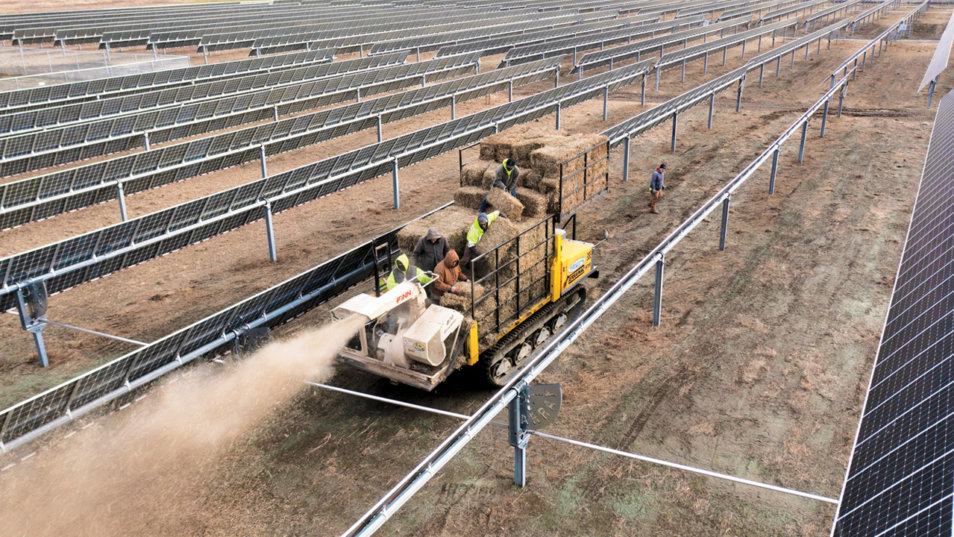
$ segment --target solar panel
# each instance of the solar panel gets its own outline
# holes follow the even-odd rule
[[[451,105],[448,97],[453,95],[458,103],[505,89],[509,83],[520,85],[550,78],[552,72],[560,63],[556,58],[474,76],[309,114],[180,144],[162,147],[146,153],[138,153],[5,184],[0,186],[0,229],[6,229],[113,199],[117,190],[102,188],[122,182],[127,195],[259,159],[259,147],[264,146],[269,156],[325,141],[376,126],[378,116],[384,124]]]
[[[626,42],[643,37],[653,36],[657,33],[668,30],[673,32],[682,26],[689,26],[700,25],[704,21],[704,17],[700,16],[654,24],[638,25],[618,30],[560,40],[511,49],[500,63],[500,67],[507,66],[527,61],[565,54],[587,49]]]
[[[230,77],[262,71],[269,72],[312,63],[323,63],[333,60],[335,49],[322,49],[283,55],[216,63],[212,64],[129,75],[46,86],[37,88],[0,92],[0,113],[45,107],[55,103],[60,104],[69,101],[82,101],[129,94],[167,86],[188,84],[196,81]]]
[[[858,535],[927,536],[951,535],[954,486],[954,310],[954,164],[954,91],[941,100],[934,125],[912,217],[863,411],[833,533],[839,537]]]
[[[390,172],[393,161],[406,166],[429,159],[456,148],[468,145],[501,129],[527,122],[554,112],[558,105],[568,107],[633,83],[645,75],[649,61],[604,73],[470,115],[378,143],[147,215],[0,260],[0,311],[15,307],[15,293],[18,285],[35,278],[43,280],[50,293],[56,293],[261,219],[265,203],[271,203],[272,211],[277,213]]]
[[[382,56],[293,68],[273,73],[255,74],[175,88],[138,93],[131,95],[73,104],[69,104],[31,111],[9,114],[0,116],[0,134],[8,134],[88,121],[99,118],[164,107],[179,106],[191,102],[267,88],[274,89],[279,86],[341,74],[405,63],[407,57],[398,53]]]
[[[797,26],[798,22],[794,21],[784,21],[768,25],[759,26],[754,29],[734,34],[724,38],[675,51],[666,54],[661,57],[656,65],[656,70],[679,63],[702,57],[715,50],[730,47],[741,44],[751,39],[791,26]]]
[[[827,3],[830,0],[815,0],[811,2],[801,3],[790,7],[784,8],[767,13],[762,16],[759,22],[761,24],[776,18],[786,17],[793,14],[797,16],[798,12],[804,10],[810,13],[814,8]]]
[[[711,33],[720,32],[748,24],[748,21],[727,21],[682,31],[660,37],[589,53],[583,56],[578,62],[576,67],[593,68],[633,58],[640,59],[644,53],[650,52],[670,46],[686,44],[689,40],[693,40]]]
[[[918,88],[918,93],[939,76],[942,71],[946,69],[949,62],[950,54],[954,40],[954,12],[952,12],[951,17],[940,39],[934,54]]]
[[[148,132],[151,143],[163,143],[185,137],[192,137],[229,127],[233,127],[322,106],[354,100],[358,91],[364,96],[402,89],[420,84],[424,76],[431,81],[465,74],[474,68],[476,56],[471,54],[397,66],[387,69],[367,70],[336,77],[324,77],[316,80],[222,98],[206,100],[176,108],[165,108],[42,131],[0,138],[0,175],[12,175],[144,146],[144,133]]]

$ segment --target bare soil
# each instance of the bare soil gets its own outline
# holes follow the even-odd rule
[[[838,495],[914,198],[934,113],[914,91],[934,50],[934,43],[895,43],[850,85],[842,118],[830,117],[825,138],[818,139],[819,118],[813,122],[804,164],[795,163],[796,140],[783,148],[776,194],[767,196],[767,169],[761,170],[733,197],[727,251],[717,251],[718,217],[699,227],[667,258],[662,326],[650,326],[651,278],[636,286],[539,379],[563,384],[564,403],[560,418],[546,432],[829,496]],[[834,507],[630,461],[536,438],[530,444],[530,484],[523,491],[512,487],[512,457],[504,430],[491,426],[381,530],[380,535],[827,535]],[[330,393],[304,392],[222,453],[211,478],[189,499],[203,506],[192,516],[167,522],[174,533],[197,535],[336,534],[344,530],[457,425],[451,420]],[[50,312],[52,319],[150,341],[255,293],[450,199],[457,184],[457,155],[453,153],[401,170],[402,209],[390,209],[390,177],[380,178],[276,216],[280,262],[267,262],[263,223],[255,224],[53,297]],[[630,164],[631,182],[622,184],[617,151],[611,191],[579,216],[581,237],[594,240],[610,231],[595,256],[603,276],[589,291],[595,297],[756,156],[823,92],[828,74],[862,43],[848,40],[782,69],[782,77],[767,76],[763,89],[748,81],[741,113],[734,113],[732,91],[717,98],[714,130],[706,131],[703,105],[680,115],[677,151],[669,153],[669,127],[664,125],[636,139]],[[41,372],[32,361],[30,341],[12,314],[0,317],[0,407],[130,350],[130,346],[51,327],[47,329],[52,366]],[[465,371],[428,395],[350,370],[339,370],[333,384],[464,413],[474,411],[489,394]],[[14,251],[111,223],[118,211],[105,205],[37,224],[31,233],[9,235]],[[572,132],[597,132],[640,111],[638,87],[612,94],[609,122],[601,121],[602,101],[593,101],[565,110],[561,126]],[[168,197],[134,196],[136,215],[242,182],[237,170],[169,186]],[[649,107],[741,63],[735,49],[726,68],[716,66],[703,76],[700,64],[690,64],[686,81],[680,84],[678,70],[663,74],[659,92],[649,92]],[[0,459],[12,476],[21,476],[72,439],[59,434]],[[665,195],[656,216],[646,210],[645,180],[661,159],[668,163]],[[275,171],[363,143],[355,138],[276,158]],[[320,308],[278,331],[284,336],[325,321],[328,313]],[[437,114],[387,129],[388,135],[440,121]],[[939,82],[939,96],[950,90],[954,78],[948,72]],[[18,461],[39,446],[39,457]],[[149,534],[151,528],[128,528],[132,533]],[[882,29],[896,18],[877,21]]]

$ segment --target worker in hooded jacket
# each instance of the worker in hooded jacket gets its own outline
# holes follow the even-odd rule
[[[416,267],[411,267],[407,255],[403,253],[397,257],[394,263],[394,267],[387,277],[382,277],[379,282],[379,291],[382,293],[389,291],[407,279],[409,268],[412,273],[411,277],[416,277],[418,282],[422,285],[428,284],[431,280],[424,271]]]
[[[461,266],[465,268],[469,266],[471,259],[477,257],[476,245],[481,239],[488,228],[500,215],[500,211],[494,211],[488,214],[481,212],[478,215],[467,234],[467,244],[461,260]]]
[[[467,281],[467,277],[461,272],[458,255],[455,250],[450,250],[441,262],[437,264],[433,272],[437,275],[437,278],[430,287],[432,296],[435,300],[439,300],[444,293],[449,292],[460,295],[460,291],[456,285],[459,281]]]
[[[430,227],[425,235],[417,243],[412,252],[412,258],[415,266],[427,272],[433,272],[438,263],[447,255],[449,248],[446,240],[436,228]]]

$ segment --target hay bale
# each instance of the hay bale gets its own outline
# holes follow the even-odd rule
[[[512,196],[507,192],[499,188],[491,188],[489,193],[487,193],[487,199],[489,203],[495,210],[499,210],[502,214],[506,215],[510,220],[517,221],[522,220],[524,205],[516,198]]]
[[[410,255],[420,238],[424,236],[430,227],[435,227],[443,234],[447,241],[449,247],[461,253],[466,245],[466,235],[476,216],[474,211],[455,206],[451,206],[426,217],[410,222],[398,232],[397,237],[398,245],[406,254]]]
[[[487,194],[486,189],[476,186],[466,186],[460,188],[454,193],[454,202],[461,207],[476,210],[479,206],[483,199]],[[500,189],[491,189],[495,191]]]
[[[530,189],[540,192],[543,192],[539,183],[543,178],[542,174],[532,168],[520,168],[520,174],[518,178],[518,186],[524,187]]]
[[[506,217],[498,217],[488,228],[481,239],[476,246],[476,250],[478,254],[483,254],[499,246],[503,246],[500,253],[502,261],[504,258],[503,254],[509,253],[515,246],[515,244],[506,244],[510,241],[519,233],[518,227]]]
[[[548,201],[547,196],[536,191],[526,188],[518,187],[516,190],[517,198],[524,206],[523,214],[523,218],[536,220],[546,216]]]
[[[486,190],[490,187],[495,169],[496,163],[489,160],[479,160],[466,165],[461,169],[462,186],[474,186],[481,187]]]
[[[489,137],[483,141],[480,146],[480,160],[485,160],[494,161],[496,152],[496,145],[489,143],[489,139],[493,137]]]

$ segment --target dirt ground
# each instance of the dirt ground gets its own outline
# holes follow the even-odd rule
[[[844,117],[831,119],[824,141],[817,137],[818,120],[813,122],[804,164],[795,163],[796,141],[783,149],[776,195],[769,198],[765,168],[733,197],[727,251],[717,252],[718,218],[700,227],[667,258],[662,327],[650,326],[650,278],[631,291],[539,379],[563,384],[564,404],[560,417],[546,432],[837,498],[919,178],[933,114],[913,92],[933,52],[934,42],[895,44],[849,87]],[[530,483],[524,491],[512,487],[512,456],[503,429],[486,430],[380,532],[384,535],[827,535],[834,507],[651,466],[536,438],[530,443]],[[457,425],[448,419],[327,393],[304,393],[247,438],[239,439],[217,463],[218,477],[201,490],[202,512],[180,522],[179,533],[196,535],[335,534],[344,530]],[[258,223],[52,298],[50,318],[149,341],[246,297],[448,200],[456,186],[457,155],[451,153],[401,171],[402,209],[390,210],[390,178],[380,178],[276,216],[280,263],[267,262],[263,224]],[[748,83],[741,113],[733,112],[731,91],[717,98],[714,131],[705,129],[705,106],[681,114],[677,152],[669,153],[669,127],[662,125],[634,143],[629,184],[620,183],[618,151],[611,192],[580,216],[580,232],[586,240],[611,232],[595,256],[603,275],[590,294],[597,295],[742,168],[819,96],[829,72],[863,43],[851,39],[782,70],[781,80],[767,75],[764,89]],[[1,407],[130,350],[130,346],[48,327],[52,367],[40,372],[29,357],[32,344],[12,314],[0,318]],[[466,373],[456,375],[430,395],[349,370],[340,370],[332,384],[460,412],[474,411],[489,394]],[[17,251],[110,223],[118,211],[108,204],[21,228],[29,233],[5,235],[2,248]],[[129,198],[133,214],[141,214],[251,179],[239,168]],[[602,123],[600,100],[564,110],[563,127],[575,132],[596,132],[640,111],[638,86],[612,94],[609,122]],[[650,107],[740,63],[735,49],[727,67],[701,74],[701,64],[691,64],[685,84],[671,71],[646,101]],[[373,132],[278,157],[268,168],[276,171],[367,143]],[[647,214],[644,180],[662,157],[668,163],[667,188],[660,215]],[[384,128],[389,136],[444,119],[437,113]],[[319,309],[278,332],[285,336],[325,320],[327,312]],[[70,439],[52,434],[38,458],[54,456]],[[937,39],[927,23],[950,15],[931,12],[915,39]],[[29,454],[35,445],[0,459],[0,468]],[[504,100],[498,95],[470,104],[476,110]],[[937,94],[949,92],[954,76],[943,75]],[[16,476],[31,469],[29,460],[6,470]],[[884,29],[901,11],[872,26]]]

